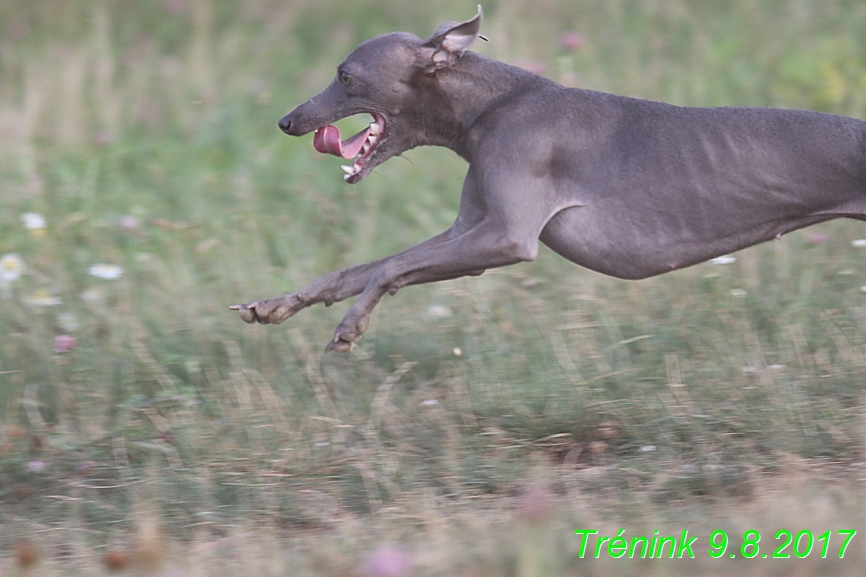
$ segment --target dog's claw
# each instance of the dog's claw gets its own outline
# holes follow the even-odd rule
[[[257,322],[262,324],[266,324],[269,322],[258,315],[255,307],[258,303],[258,301],[247,304],[239,304],[231,305],[228,309],[238,311],[240,318],[245,322],[251,324]]]
[[[261,323],[262,321],[256,313],[255,308],[247,305],[236,305],[237,308],[233,310],[237,310],[241,319],[245,322],[251,324],[257,321]]]
[[[329,342],[325,349],[325,354],[333,351],[340,352],[349,352],[353,350],[355,346],[355,342],[346,340],[338,333],[331,342]]]

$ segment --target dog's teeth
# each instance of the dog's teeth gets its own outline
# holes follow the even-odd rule
[[[344,176],[344,180],[347,181],[348,181],[352,174],[345,174]]]
[[[349,175],[353,174],[355,169],[351,166],[347,165],[341,165],[341,169]]]
[[[368,142],[364,144],[361,149],[361,154],[363,155],[367,153],[369,151],[370,147],[370,143]]]
[[[380,125],[376,122],[374,122],[369,125],[370,133],[370,134],[374,136],[379,134],[381,129]]]

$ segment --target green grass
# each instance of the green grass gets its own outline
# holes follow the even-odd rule
[[[347,305],[311,308],[279,327],[246,327],[226,306],[293,290],[330,270],[390,254],[447,228],[455,216],[464,163],[448,151],[421,148],[380,167],[360,185],[345,186],[336,160],[315,153],[309,138],[285,138],[275,121],[329,82],[335,66],[359,41],[398,28],[425,36],[444,20],[470,18],[475,5],[460,3],[224,1],[64,2],[7,0],[0,14],[0,254],[17,253],[27,266],[23,276],[0,291],[0,566],[14,573],[23,537],[37,543],[44,558],[38,574],[101,574],[98,557],[107,550],[139,550],[140,571],[178,562],[190,574],[362,574],[364,556],[384,543],[400,543],[423,574],[520,575],[742,573],[738,562],[654,565],[576,559],[574,529],[693,532],[761,530],[768,543],[777,530],[864,528],[861,485],[864,459],[863,382],[866,371],[865,249],[852,246],[866,231],[861,223],[836,221],[739,253],[733,265],[704,265],[638,283],[613,280],[573,266],[544,248],[536,262],[436,285],[409,288],[381,303],[361,344],[351,355],[320,354]],[[485,3],[485,55],[538,67],[567,84],[689,105],[751,105],[808,108],[866,118],[866,5],[859,1],[736,0],[727,2],[585,0]],[[864,551],[855,539],[845,560],[767,561],[749,569],[752,574],[857,574]],[[121,265],[123,277],[108,281],[87,274],[96,262]],[[584,44],[574,53],[560,47],[559,35],[579,30]],[[31,211],[45,216],[45,231],[26,230],[20,216]],[[39,290],[62,301],[48,308],[23,304]],[[59,334],[78,339],[71,352],[53,351]]]

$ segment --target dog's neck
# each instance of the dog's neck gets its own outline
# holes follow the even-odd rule
[[[437,106],[442,123],[428,128],[435,128],[425,135],[430,139],[425,144],[447,147],[468,160],[467,139],[472,128],[483,114],[494,108],[497,102],[501,102],[544,84],[555,85],[553,81],[518,67],[471,52],[466,52],[452,67],[438,71],[435,78],[438,96],[441,101]]]

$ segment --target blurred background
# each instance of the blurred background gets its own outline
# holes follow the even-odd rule
[[[227,305],[287,293],[332,270],[391,254],[448,228],[456,214],[465,163],[445,149],[420,148],[384,164],[358,186],[344,184],[338,160],[315,153],[311,137],[289,138],[278,131],[276,120],[330,82],[336,66],[358,42],[398,29],[426,37],[442,22],[473,17],[474,2],[371,0],[2,0],[0,33],[0,573],[99,575],[108,571],[186,574],[401,575],[768,574],[857,574],[864,557],[857,536],[840,562],[838,530],[864,528],[864,378],[866,374],[866,227],[836,220],[726,258],[646,281],[618,281],[581,269],[543,248],[538,261],[444,283],[405,289],[376,308],[370,330],[352,354],[320,354],[348,305],[310,308],[280,326],[244,326]],[[485,2],[480,52],[575,86],[693,106],[739,105],[802,108],[866,118],[866,4],[860,0],[503,0]],[[579,559],[575,528],[649,535],[656,529],[701,536],[694,563]],[[768,551],[778,530],[832,532],[829,555],[747,562],[707,556],[711,531],[726,529],[738,551],[746,529],[762,531]],[[348,131],[366,119],[342,121]]]

